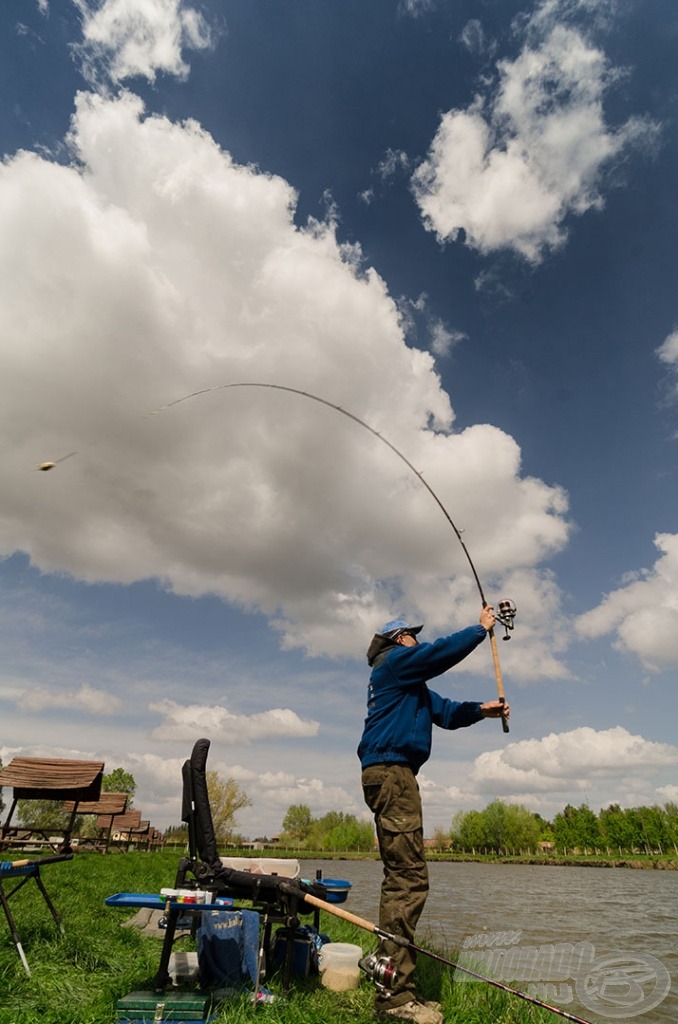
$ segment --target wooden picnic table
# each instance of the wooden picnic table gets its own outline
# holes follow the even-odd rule
[[[69,852],[71,848],[71,834],[80,802],[98,800],[100,796],[104,766],[104,762],[79,760],[26,757],[15,757],[0,773],[0,787],[13,787],[13,799],[6,820],[0,828],[0,850],[34,842],[39,846],[49,846],[57,852]],[[66,827],[48,827],[17,826],[10,823],[19,800],[73,800],[73,809]]]

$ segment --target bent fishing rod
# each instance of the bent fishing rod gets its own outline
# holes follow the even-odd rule
[[[321,910],[325,911],[383,939],[394,943],[399,946],[408,948],[412,951],[426,956],[446,966],[452,967],[479,980],[555,1014],[576,1024],[591,1024],[591,1022],[496,980],[487,977],[412,942],[404,937],[387,932],[371,922],[314,896],[309,893],[301,892],[290,884],[289,891],[302,896],[304,901]]]
[[[202,395],[216,391],[237,388],[265,388],[290,393],[307,398],[340,413],[368,431],[390,449],[415,475],[427,490],[442,512],[460,544],[470,568],[480,595],[482,607],[488,606],[481,581],[469,551],[462,536],[462,531],[458,528],[441,500],[419,470],[413,464],[396,446],[377,430],[355,414],[341,406],[315,394],[289,386],[267,382],[236,382],[217,385],[202,389],[163,405],[153,410],[149,415],[154,415],[174,406]],[[516,612],[515,604],[507,599],[499,602],[494,616],[505,628],[504,640],[509,639],[509,631],[513,629]],[[499,703],[506,704],[502,673],[494,628],[488,631],[490,642]],[[501,717],[502,728],[505,733],[509,733],[509,724],[503,713]]]

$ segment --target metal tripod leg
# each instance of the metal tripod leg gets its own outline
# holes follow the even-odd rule
[[[182,909],[178,907],[170,907],[169,900],[166,909],[165,914],[167,925],[161,953],[160,963],[156,974],[155,983],[155,992],[163,992],[166,988],[170,980],[168,969],[174,941],[177,923]]]
[[[60,917],[49,896],[40,876],[39,869],[34,876],[35,880],[56,923],[62,935],[65,935],[65,931]]]
[[[0,886],[0,901],[7,919],[13,941],[26,973],[30,977],[31,973],[23,949],[18,931],[9,907],[8,900],[1,885]]]

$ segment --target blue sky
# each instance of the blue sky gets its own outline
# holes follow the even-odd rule
[[[159,828],[179,818],[179,766],[199,735],[212,738],[211,766],[237,778],[254,802],[239,820],[244,834],[275,833],[290,803],[363,813],[355,753],[364,714],[367,644],[380,623],[398,614],[425,622],[429,639],[477,620],[478,597],[457,541],[429,494],[384,445],[332,410],[291,394],[262,389],[217,390],[148,416],[179,397],[227,383],[258,381],[309,391],[353,412],[398,446],[425,476],[461,528],[491,601],[510,595],[519,607],[514,638],[499,647],[513,716],[509,737],[494,722],[434,739],[434,755],[421,774],[428,830],[499,795],[549,815],[571,802],[639,804],[677,800],[674,696],[678,641],[676,200],[677,12],[671,0],[645,5],[607,0],[343,2],[183,2],[179,0],[7,0],[0,35],[0,315],[2,490],[0,505],[0,596],[4,625],[0,666],[0,757],[24,754],[96,757],[132,770],[139,783],[137,804]],[[490,699],[495,689],[488,643],[436,686],[456,699]],[[47,474],[34,468],[75,452]]]

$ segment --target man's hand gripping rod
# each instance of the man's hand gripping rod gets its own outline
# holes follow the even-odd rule
[[[509,632],[514,628],[514,621],[517,610],[515,604],[511,601],[506,599],[499,602],[498,608],[495,617],[505,628],[504,640],[510,640]],[[489,635],[498,695],[498,700],[505,705],[505,696],[501,666],[499,661],[496,637],[493,628],[489,630]],[[506,717],[502,715],[501,721],[504,733],[509,733],[509,725]]]

